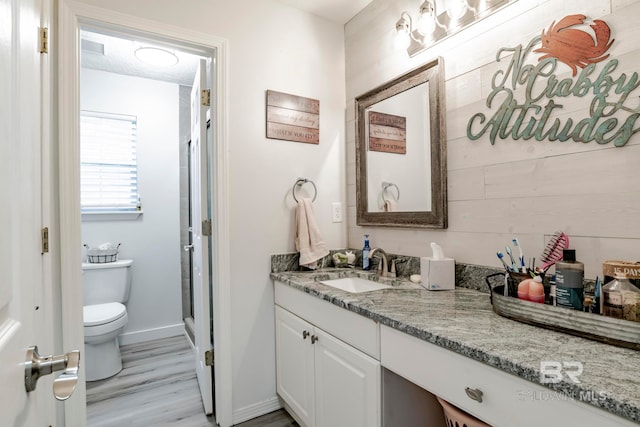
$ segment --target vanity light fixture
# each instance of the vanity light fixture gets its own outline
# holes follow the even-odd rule
[[[140,47],[135,50],[134,54],[138,60],[139,60],[150,65],[165,67],[176,65],[179,61],[177,56],[172,52],[168,50],[160,48],[147,46],[148,47]]]
[[[516,2],[518,0],[423,0],[418,9],[419,13],[416,28],[414,28],[411,15],[404,10],[396,24],[396,36],[395,45],[397,49],[405,49],[411,57],[423,51],[437,42],[490,15],[508,4]],[[439,8],[445,11],[438,13]]]

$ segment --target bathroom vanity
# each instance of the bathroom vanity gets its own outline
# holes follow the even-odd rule
[[[428,401],[415,405],[417,425],[429,416],[428,425],[438,425],[442,413],[433,403],[432,396],[439,396],[493,426],[588,425],[615,426],[633,426],[640,424],[640,362],[637,351],[615,347],[520,323],[499,316],[492,312],[488,294],[458,287],[453,291],[427,291],[420,286],[401,279],[383,279],[366,272],[329,269],[315,272],[283,272],[270,274],[275,286],[276,328],[277,391],[288,410],[303,426],[393,426],[383,408],[389,408],[388,396],[402,402],[403,387],[385,390],[384,373],[390,371],[405,379],[415,389],[423,390]],[[391,284],[393,288],[361,293],[351,293],[322,284],[322,280],[355,274]],[[554,383],[541,384],[540,362],[580,363],[583,371],[574,377],[580,382],[574,382],[566,372]]]

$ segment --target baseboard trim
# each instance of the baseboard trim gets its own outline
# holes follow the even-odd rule
[[[233,425],[235,425],[272,412],[282,408],[280,400],[276,395],[273,398],[242,408],[233,411]]]
[[[184,323],[180,323],[157,328],[135,331],[123,334],[119,336],[119,344],[122,345],[134,344],[159,339],[172,337],[182,335],[184,334]]]

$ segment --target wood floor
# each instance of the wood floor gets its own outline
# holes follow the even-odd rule
[[[115,376],[105,380],[87,383],[87,426],[92,427],[142,427],[159,426],[208,427],[217,425],[213,416],[205,417],[197,383],[192,349],[184,336],[180,336],[145,343],[122,346],[123,370]],[[238,427],[297,427],[298,425],[285,411],[281,410],[238,425]]]

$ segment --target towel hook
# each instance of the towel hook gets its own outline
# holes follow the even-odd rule
[[[316,200],[317,194],[317,188],[314,182],[308,179],[304,178],[298,178],[294,184],[292,190],[292,194],[295,201],[298,202],[298,200],[295,193],[297,187],[300,187],[306,183],[310,183],[313,187],[314,191],[314,195],[312,199],[312,203]]]
[[[397,201],[399,201],[400,197],[400,191],[397,185],[392,183],[386,182],[382,182],[382,197],[385,202],[386,200],[384,194],[389,188],[394,187],[395,187],[397,193],[396,200]]]

